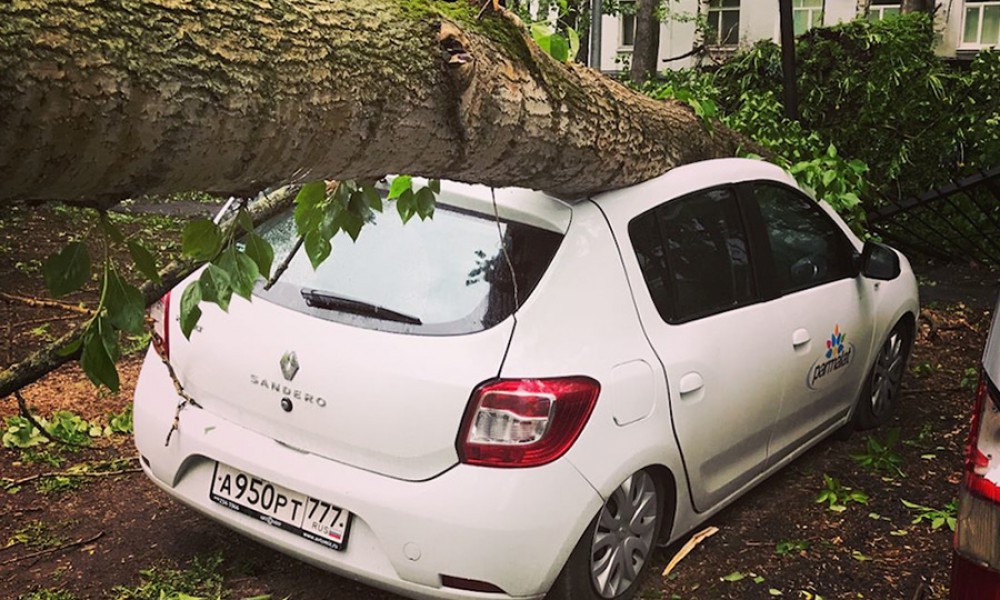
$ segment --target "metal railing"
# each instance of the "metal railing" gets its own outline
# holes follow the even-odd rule
[[[930,190],[918,196],[900,202],[884,196],[884,205],[869,211],[867,219],[868,228],[901,250],[953,262],[974,262],[986,266],[1000,267],[1000,166],[953,181],[950,185]]]

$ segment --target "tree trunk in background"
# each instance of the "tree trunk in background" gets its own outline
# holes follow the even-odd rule
[[[630,70],[630,77],[633,82],[642,82],[655,76],[658,67],[657,62],[659,50],[659,42],[660,24],[656,10],[661,0],[637,0],[636,4],[635,27],[635,33]]]
[[[285,182],[375,177],[392,172],[504,186],[526,186],[570,198],[641,182],[681,164],[734,154],[742,139],[718,125],[710,133],[686,106],[644,98],[585,66],[557,62],[537,48],[520,21],[509,11],[476,19],[477,5],[427,0],[205,0],[21,0],[0,4],[0,205],[20,200],[60,200],[88,206],[107,206],[127,197],[191,190],[242,193]]]

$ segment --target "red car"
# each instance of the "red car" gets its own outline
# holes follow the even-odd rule
[[[950,600],[1000,600],[1000,388],[1000,301],[994,311],[990,334],[987,341],[973,412],[970,435],[966,450],[964,474],[959,497],[959,506],[955,538]]]

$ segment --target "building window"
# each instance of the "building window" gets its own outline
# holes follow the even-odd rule
[[[738,44],[739,40],[740,8],[740,0],[709,0],[707,14],[706,44],[713,46],[734,46]]]
[[[872,0],[869,10],[868,21],[875,22],[884,20],[887,18],[897,16],[901,13],[901,4],[896,0]]]
[[[796,36],[803,34],[811,28],[823,25],[823,0],[792,0],[792,5],[794,32]]]
[[[980,47],[997,45],[1000,41],[1000,1],[966,0],[965,17],[963,39],[963,45]]]
[[[636,23],[636,3],[633,1],[623,1],[618,5],[620,6],[619,19],[619,47],[625,49],[630,49],[634,46]]]

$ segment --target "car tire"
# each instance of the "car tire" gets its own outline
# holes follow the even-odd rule
[[[857,430],[873,429],[885,424],[891,416],[896,404],[911,348],[913,339],[912,329],[901,321],[895,325],[879,349],[858,399],[853,422]]]
[[[574,548],[556,581],[546,597],[547,600],[628,600],[636,594],[648,569],[664,521],[665,491],[661,482],[648,470],[643,469],[633,474],[614,491],[588,526]]]

